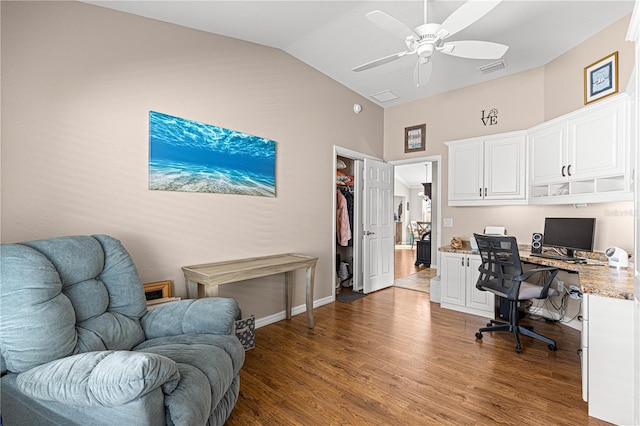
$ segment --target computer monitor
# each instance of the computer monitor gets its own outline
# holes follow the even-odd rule
[[[594,234],[595,226],[595,218],[546,218],[545,221],[543,239],[543,246],[565,249],[567,258],[575,258],[575,250],[588,251],[593,251]]]

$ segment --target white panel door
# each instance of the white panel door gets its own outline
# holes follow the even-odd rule
[[[363,259],[364,269],[363,292],[367,293],[391,286],[394,281],[394,236],[393,203],[394,166],[382,162],[369,159],[364,159],[363,217]]]

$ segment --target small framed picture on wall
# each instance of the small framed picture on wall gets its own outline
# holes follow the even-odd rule
[[[618,92],[618,51],[611,54],[584,68],[584,101],[585,105]]]
[[[426,147],[426,124],[420,124],[422,125],[413,126],[405,128],[405,148],[404,152],[407,153],[419,151],[425,151]]]

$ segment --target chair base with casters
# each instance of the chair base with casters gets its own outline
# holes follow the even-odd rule
[[[540,340],[548,344],[548,349],[551,351],[557,351],[557,346],[556,341],[532,331],[532,327],[520,325],[519,322],[519,318],[518,301],[509,301],[510,311],[510,322],[507,322],[495,320],[490,320],[486,327],[481,328],[476,332],[475,337],[480,340],[483,338],[483,332],[490,332],[507,331],[513,333],[516,344],[515,353],[522,353],[522,347],[520,341],[519,334],[521,334]]]
[[[513,334],[516,345],[515,352],[520,354],[522,350],[520,339],[520,334],[546,342],[550,351],[555,351],[557,346],[555,341],[533,331],[531,327],[520,325],[519,302],[534,299],[544,299],[551,296],[559,295],[558,291],[550,286],[558,272],[557,268],[546,267],[533,269],[523,272],[516,239],[511,236],[491,236],[474,234],[482,260],[482,265],[478,268],[480,273],[476,286],[478,290],[490,292],[502,298],[509,303],[509,322],[491,320],[485,328],[480,328],[475,335],[478,340],[482,340],[483,332],[507,331]],[[543,285],[532,284],[526,281],[538,274],[542,276]]]

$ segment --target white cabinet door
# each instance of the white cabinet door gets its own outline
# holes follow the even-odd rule
[[[556,122],[554,123],[542,125],[530,130],[529,135],[529,148],[530,182],[531,185],[545,184],[566,180],[567,176],[566,170],[567,158],[566,138],[567,130],[566,122]]]
[[[465,306],[465,301],[466,293],[465,289],[466,275],[466,270],[464,266],[465,259],[465,255],[461,254],[443,252],[440,259],[441,263],[440,267],[441,279],[441,303],[460,306]]]
[[[483,181],[483,164],[484,158],[483,143],[482,139],[466,141],[449,146],[449,200],[481,200],[483,197],[482,191],[484,186]]]
[[[523,135],[512,137],[489,139],[484,140],[484,182],[483,195],[485,200],[496,199],[525,199],[526,180],[525,167],[525,140]]]
[[[633,332],[634,320],[633,301],[599,296],[588,294],[588,303],[589,332],[588,341],[588,415],[616,424],[624,425],[633,424],[634,408],[634,386],[633,382],[634,350]]]
[[[466,277],[467,281],[466,306],[469,308],[487,312],[493,315],[495,308],[495,297],[493,293],[486,291],[481,291],[476,288],[476,283],[480,274],[478,270],[481,264],[481,259],[479,255],[468,255],[466,264],[467,265]]]
[[[627,104],[618,102],[605,108],[587,112],[569,120],[568,129],[568,153],[569,161],[567,165],[567,173],[570,179],[581,179],[620,174],[625,173],[625,134],[625,119],[624,109]]]
[[[481,263],[480,256],[478,255],[451,253],[442,252],[441,257],[441,306],[444,308],[464,312],[489,318],[493,318],[495,305],[493,293],[478,291],[475,286],[478,278],[479,273],[478,268]]]

